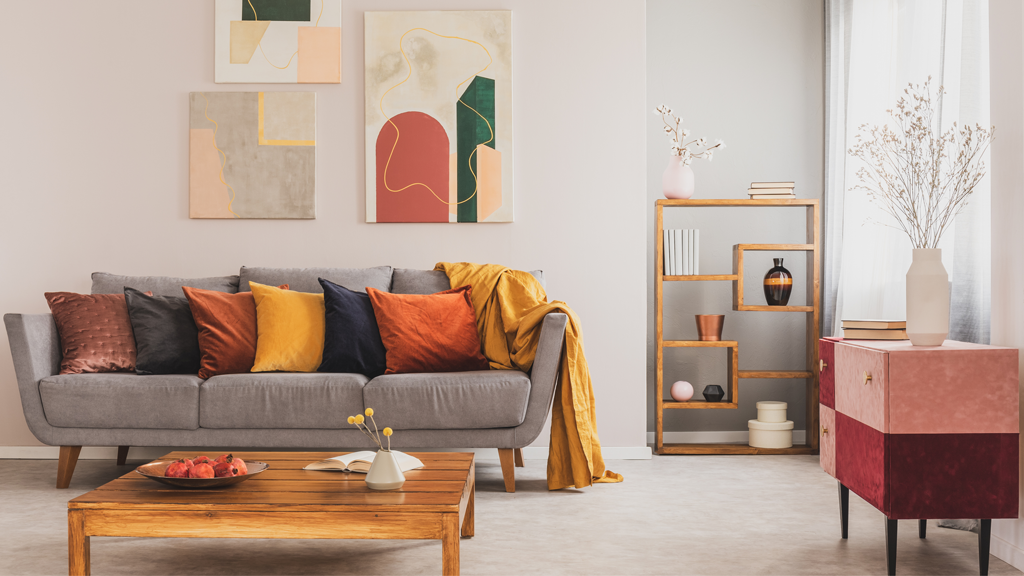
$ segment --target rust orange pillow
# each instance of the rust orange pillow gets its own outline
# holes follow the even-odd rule
[[[366,287],[371,302],[386,352],[386,374],[405,373],[452,372],[489,369],[489,363],[482,354],[474,309],[470,299],[470,285],[430,295],[406,295],[392,294]]]
[[[206,379],[219,374],[249,373],[254,365],[257,339],[256,305],[252,292],[227,293],[188,287],[183,288],[198,329],[200,360],[199,377]],[[279,288],[289,289],[287,283]]]
[[[59,333],[62,356],[60,374],[64,374],[135,371],[137,351],[124,294],[81,294],[69,292],[44,293]]]

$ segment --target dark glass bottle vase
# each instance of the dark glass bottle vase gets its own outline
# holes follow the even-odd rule
[[[763,285],[766,301],[769,306],[787,306],[792,291],[793,283],[793,278],[791,273],[787,269],[783,267],[783,258],[773,258],[775,266],[768,271],[764,278]]]

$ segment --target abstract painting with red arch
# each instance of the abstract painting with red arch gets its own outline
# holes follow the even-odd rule
[[[419,222],[442,223],[513,222],[512,21],[510,10],[479,11],[401,11],[364,13],[365,97],[365,210],[367,222],[410,223]]]
[[[430,115],[420,112],[405,112],[395,116],[381,128],[376,143],[376,222],[448,222],[449,209],[447,205],[449,186],[449,139],[442,125]]]

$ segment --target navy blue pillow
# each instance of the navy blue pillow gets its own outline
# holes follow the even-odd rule
[[[386,350],[383,344],[371,302],[367,294],[354,291],[319,277],[319,282],[324,292],[325,318],[325,334],[323,356],[318,372],[349,373],[359,373],[371,378],[384,374],[386,369]]]

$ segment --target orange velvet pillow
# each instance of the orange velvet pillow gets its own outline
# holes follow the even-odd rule
[[[228,293],[187,287],[183,287],[197,327],[201,358],[198,376],[205,379],[220,374],[248,373],[254,365],[257,339],[256,306],[252,292]],[[288,289],[287,283],[279,288]]]
[[[489,369],[489,363],[482,354],[474,309],[470,299],[470,285],[430,295],[406,295],[392,294],[366,287],[371,302],[386,352],[386,374],[405,373],[451,372]]]

